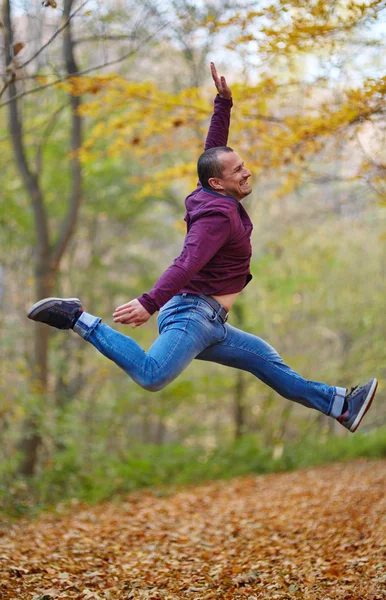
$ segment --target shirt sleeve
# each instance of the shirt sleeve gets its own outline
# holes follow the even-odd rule
[[[216,147],[227,145],[230,125],[230,119],[231,109],[233,104],[231,99],[222,98],[220,95],[217,95],[214,101],[214,109],[205,143],[205,150]]]
[[[151,314],[157,311],[182,289],[183,289],[193,276],[200,271],[229,239],[231,231],[231,225],[229,217],[222,213],[212,213],[207,216],[203,216],[194,222],[186,236],[183,249],[180,255],[158,280],[150,292],[142,294],[138,299],[144,308]]]
[[[231,109],[233,105],[232,99],[223,98],[217,94],[214,101],[214,109],[205,143],[204,149],[205,151],[211,148],[227,145],[230,125],[230,121]],[[201,182],[198,180],[196,191],[202,188]]]

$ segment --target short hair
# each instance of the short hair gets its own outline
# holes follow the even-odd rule
[[[224,167],[219,159],[219,154],[226,152],[233,152],[233,149],[227,146],[221,146],[217,147],[211,148],[202,153],[198,160],[197,167],[198,173],[198,177],[202,186],[208,188],[209,187],[209,179],[215,177],[222,177]]]

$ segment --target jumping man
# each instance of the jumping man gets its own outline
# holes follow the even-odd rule
[[[263,340],[227,324],[228,314],[238,295],[252,278],[250,271],[252,223],[242,203],[252,190],[249,180],[251,174],[240,157],[227,144],[233,95],[224,77],[218,77],[215,65],[211,63],[212,76],[218,93],[214,102],[214,109],[203,153],[198,160],[198,186],[185,200],[187,232],[181,254],[158,280],[151,291],[117,308],[113,314],[114,322],[140,327],[158,310],[159,336],[147,353],[132,339],[101,323],[101,319],[86,312],[79,299],[46,298],[33,305],[27,314],[29,318],[60,329],[72,329],[120,367],[138,384],[149,391],[158,391],[175,379],[194,358],[218,363],[250,372],[284,397],[337,419],[345,427],[354,433],[372,403],[378,382],[374,377],[365,386],[352,388],[350,392],[345,388],[307,380],[287,366],[275,350]]]

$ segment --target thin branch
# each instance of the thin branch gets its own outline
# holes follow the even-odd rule
[[[40,175],[42,166],[42,153],[45,145],[51,134],[54,129],[57,118],[60,113],[67,107],[67,103],[58,108],[51,116],[41,137],[41,141],[38,146],[36,153],[35,163],[36,165],[36,172],[38,176]]]
[[[29,64],[42,52],[49,46],[52,42],[69,24],[72,18],[87,4],[89,0],[85,0],[85,2],[69,16],[67,20],[53,35],[37,52],[24,63],[16,67],[16,70],[19,70],[25,67]]]
[[[370,156],[364,147],[359,135],[359,131],[356,136],[357,141],[361,149],[363,154],[369,163],[371,164],[378,169],[382,171],[386,171],[386,164],[378,163]]]
[[[42,122],[28,128],[23,128],[23,135],[27,135],[33,134],[45,127],[48,128],[50,123],[52,119],[52,115],[49,115],[47,119]],[[0,143],[3,142],[9,141],[11,137],[11,133],[7,133],[9,134],[0,137]],[[64,104],[61,108],[65,108]]]
[[[5,81],[4,85],[3,86],[0,91],[0,98],[1,98],[8,87],[9,83],[9,81]]]
[[[354,40],[348,40],[344,42],[348,45],[354,45],[363,46],[368,47],[366,46],[375,47],[383,47],[385,46],[385,42],[383,40],[379,39],[370,40],[366,40],[356,39],[358,40],[352,39]]]
[[[316,177],[311,178],[313,179],[304,179],[301,184],[301,185],[305,186],[310,185],[325,185],[330,183],[339,182],[352,182],[354,178],[350,177],[346,177],[335,175],[329,175],[325,174],[327,175]],[[305,169],[309,175],[310,173],[310,169]]]
[[[371,190],[375,193],[382,198],[386,198],[386,188],[385,191],[384,191],[376,186],[368,177],[362,177],[362,178],[366,183]]]
[[[246,119],[257,120],[263,121],[265,122],[274,123],[280,125],[285,125],[284,119],[272,116],[266,116],[258,114],[245,114],[241,116]],[[287,132],[289,129],[287,126],[286,128]]]
[[[141,47],[152,39],[161,31],[171,24],[167,23],[160,27],[157,31],[145,38],[137,47],[118,58],[100,65],[94,67],[90,67],[77,73],[77,77],[87,74],[91,72],[105,68],[105,67],[120,63],[134,55]],[[26,91],[16,94],[3,103],[0,103],[0,108],[11,103],[15,100],[20,98],[43,90],[56,85],[74,76],[68,74],[54,81]]]
[[[123,35],[106,35],[100,36],[96,35],[82,38],[80,38],[74,41],[74,45],[77,44],[85,43],[89,42],[112,41],[121,41],[130,40],[132,39],[132,35],[125,35],[121,34]]]

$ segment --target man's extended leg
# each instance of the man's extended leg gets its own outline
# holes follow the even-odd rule
[[[28,314],[29,318],[45,323],[60,329],[72,329],[97,348],[100,352],[119,366],[140,386],[150,391],[158,391],[175,379],[204,348],[222,339],[225,334],[224,326],[219,320],[211,318],[214,311],[211,307],[194,297],[184,298],[177,295],[161,309],[158,320],[160,335],[147,353],[131,338],[102,323],[101,319],[83,311],[80,301],[75,298],[67,299],[53,298],[40,301],[31,308]]]
[[[336,418],[352,432],[356,430],[365,413],[369,408],[376,391],[377,383],[375,379],[365,386],[356,395],[346,396],[346,388],[331,386],[321,383],[307,380],[286,365],[276,351],[261,338],[245,332],[227,324],[226,328],[227,332],[225,339],[207,348],[196,359],[215,362],[247,371],[253,374],[285,398],[295,401],[307,407],[316,409],[327,415]],[[344,409],[351,409],[350,414],[345,415]],[[352,414],[356,410],[358,414]]]

